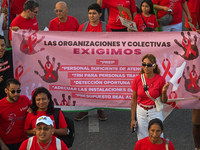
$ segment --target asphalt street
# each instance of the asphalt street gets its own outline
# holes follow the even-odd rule
[[[108,118],[107,121],[98,121],[95,111],[89,115],[91,116],[87,118],[81,121],[74,121],[76,130],[75,139],[73,146],[70,150],[133,150],[135,144],[137,140],[136,133],[131,133],[129,128],[130,124],[130,111],[122,111],[112,110],[106,109],[105,112]],[[193,125],[191,121],[192,114],[192,110],[174,110],[168,117],[164,122],[164,137],[168,138],[172,141],[174,145],[176,150],[194,150],[194,145],[192,133],[192,127]],[[58,0],[38,0],[39,4],[40,4],[39,8],[39,12],[37,18],[40,30],[42,30],[49,25],[50,20],[56,17],[56,15],[54,12],[54,7]],[[81,24],[88,20],[87,13],[87,7],[92,3],[97,2],[94,0],[64,0],[67,2],[69,10],[68,15],[71,15],[77,18],[80,24]],[[99,129],[99,132],[89,132],[90,119],[92,117],[97,120],[97,125]],[[65,113],[69,118],[73,119],[77,113],[73,112],[74,113]],[[139,7],[141,1],[136,0],[136,3]]]

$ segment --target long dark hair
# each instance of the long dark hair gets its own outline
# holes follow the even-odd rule
[[[51,94],[46,88],[42,87],[38,87],[35,91],[32,97],[32,103],[30,107],[32,110],[35,116],[37,113],[38,108],[36,104],[36,99],[35,99],[37,95],[41,93],[45,93],[47,96],[49,100],[48,108],[47,109],[46,114],[48,115],[52,115],[54,111],[54,104],[52,100],[52,96]]]
[[[142,5],[144,2],[148,4],[150,7],[149,15],[150,14],[154,14],[153,8],[153,4],[151,0],[143,0],[140,7],[140,11],[142,14]]]
[[[156,68],[152,71],[155,73],[160,74],[160,69],[159,69],[157,64],[156,63],[156,57],[152,54],[145,54],[147,55],[143,56],[142,61],[142,63],[144,59],[147,58],[149,59],[151,63],[156,65]],[[141,70],[139,74],[143,74],[144,72],[143,68],[141,68]]]

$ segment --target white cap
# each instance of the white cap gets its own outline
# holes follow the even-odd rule
[[[47,125],[52,125],[53,127],[53,122],[50,117],[46,116],[40,116],[36,121],[36,125],[40,123],[43,123]]]

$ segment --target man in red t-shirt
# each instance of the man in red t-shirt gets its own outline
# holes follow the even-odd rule
[[[30,105],[30,101],[26,96],[22,95],[20,97],[20,91],[21,93],[20,87],[21,83],[17,80],[12,78],[7,80],[6,85],[5,91],[7,95],[7,97],[3,98],[0,102],[0,141],[1,149],[5,149],[8,148],[11,150],[18,150],[21,144],[27,137],[26,133],[24,131],[24,126],[25,120],[27,113],[27,109],[28,109]]]
[[[40,116],[36,121],[36,136],[31,137],[23,142],[19,149],[20,150],[27,150],[25,149],[33,150],[37,150],[41,149],[46,150],[68,150],[68,148],[63,141],[59,139],[54,136],[52,136],[54,133],[53,122],[50,117],[46,116]]]
[[[111,31],[110,27],[106,24],[104,23],[106,22],[102,22],[98,19],[100,18],[102,14],[101,11],[101,7],[96,3],[92,4],[88,7],[88,17],[90,21],[83,24],[79,27],[78,31],[95,32],[111,32]],[[99,120],[107,120],[107,118],[104,112],[104,110],[100,109],[98,110],[97,111],[97,115],[98,113]],[[78,120],[82,120],[84,118],[88,116],[88,112],[80,112],[74,119],[78,121]]]
[[[50,21],[49,26],[49,30],[52,31],[77,31],[79,27],[79,24],[76,18],[72,16],[67,15],[68,11],[68,8],[66,3],[62,1],[58,2],[55,6],[55,10],[54,10],[57,16],[57,17]]]
[[[36,17],[38,13],[38,9],[39,5],[36,1],[32,0],[27,0],[29,1],[25,2],[23,12],[15,18],[12,22],[10,26],[11,29],[9,32],[9,40],[12,40],[12,32],[11,30],[15,31],[17,31],[19,29],[26,29],[39,30],[37,21]],[[11,47],[12,45],[12,41],[11,42]]]

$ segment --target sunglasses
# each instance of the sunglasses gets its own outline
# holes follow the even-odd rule
[[[43,127],[45,128],[40,127],[38,128],[36,128],[36,130],[40,131],[44,130],[42,131],[47,131],[51,128],[47,127]]]
[[[155,65],[156,64],[149,64],[151,63],[145,64],[147,63],[142,63],[143,68],[144,67],[148,66],[146,67],[151,67]]]
[[[55,13],[59,13],[58,12],[62,13],[65,9],[54,9]]]
[[[33,13],[38,14],[38,11],[32,11]]]
[[[18,93],[18,94],[22,91],[20,90],[11,90],[11,91],[8,89],[12,94]]]

